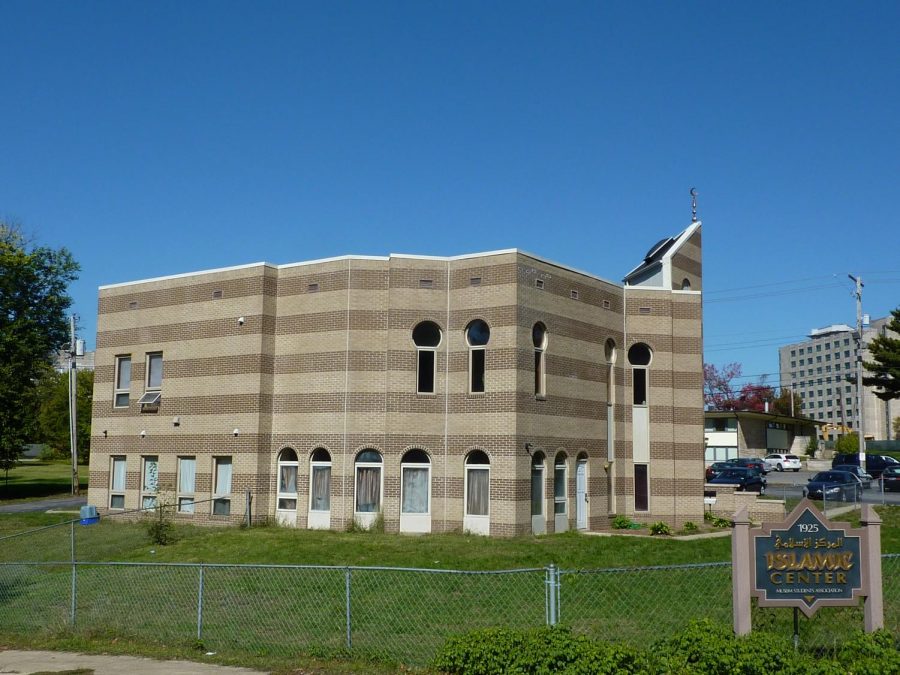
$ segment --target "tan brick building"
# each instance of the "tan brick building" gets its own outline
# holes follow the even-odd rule
[[[348,257],[277,266],[264,263],[101,287],[99,301],[89,501],[104,513],[151,507],[163,499],[176,505],[181,520],[230,522],[244,518],[247,490],[253,495],[253,519],[271,518],[300,527],[343,529],[354,520],[368,526],[381,514],[387,531],[434,532],[461,530],[498,535],[578,529],[604,530],[618,513],[639,521],[698,522],[703,516],[702,316],[700,222],[673,238],[661,241],[621,285],[515,250],[442,258],[416,256]]]

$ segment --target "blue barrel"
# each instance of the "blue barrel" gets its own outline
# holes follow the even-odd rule
[[[94,505],[85,505],[80,508],[80,525],[90,525],[99,522],[100,518]]]

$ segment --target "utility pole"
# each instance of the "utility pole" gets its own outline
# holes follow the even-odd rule
[[[70,443],[72,462],[72,495],[79,495],[79,488],[77,454],[77,375],[77,368],[76,357],[80,348],[83,356],[83,348],[76,339],[75,330],[76,317],[74,313],[70,318],[70,335],[69,356],[68,389]]]
[[[849,278],[855,282],[856,286],[855,292],[857,317],[857,328],[855,338],[857,352],[856,356],[857,420],[857,425],[859,441],[859,467],[865,469],[865,450],[866,446],[865,435],[863,401],[863,356],[862,352],[864,347],[862,317],[862,293],[863,283],[861,277],[847,274]]]

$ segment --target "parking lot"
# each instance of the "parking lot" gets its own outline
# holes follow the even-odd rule
[[[772,497],[785,498],[802,498],[802,490],[809,480],[820,470],[826,470],[830,468],[830,463],[823,463],[822,468],[814,470],[802,469],[798,472],[790,471],[781,472],[771,471],[767,474],[767,494]],[[863,492],[862,501],[867,503],[886,504],[900,504],[900,492],[893,492],[881,493],[879,481],[874,481],[871,488]]]

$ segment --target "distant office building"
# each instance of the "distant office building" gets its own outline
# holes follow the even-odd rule
[[[784,346],[779,349],[780,386],[795,390],[803,399],[802,410],[798,412],[803,416],[826,423],[822,431],[825,436],[857,431],[857,351],[854,337],[855,329],[845,324],[835,324],[809,332],[809,340]],[[900,413],[900,405],[878,399],[869,387],[864,387],[862,399],[864,418],[864,431],[867,439],[886,440],[890,438],[892,417]],[[885,334],[890,317],[864,322],[863,331],[864,347],[879,335]],[[862,360],[872,360],[868,350],[863,348]]]

